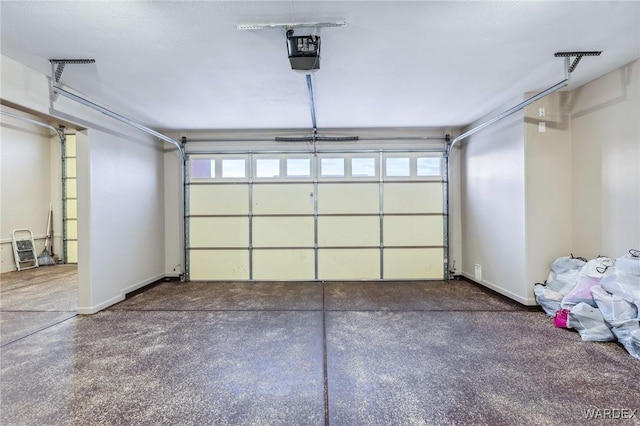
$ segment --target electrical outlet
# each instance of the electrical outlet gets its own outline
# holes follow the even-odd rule
[[[480,282],[482,281],[482,266],[479,264],[475,264],[475,266],[474,277],[475,281]]]
[[[539,108],[539,117],[545,117],[545,108]]]

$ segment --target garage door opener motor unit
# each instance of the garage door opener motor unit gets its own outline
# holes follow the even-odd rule
[[[320,67],[320,36],[316,35],[312,35],[294,36],[294,29],[289,29],[286,34],[287,40],[288,55],[291,66],[294,71],[307,72],[316,72]]]

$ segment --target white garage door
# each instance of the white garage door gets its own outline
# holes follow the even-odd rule
[[[193,280],[345,280],[444,279],[444,202],[442,156],[431,153],[354,153],[302,154],[190,155],[188,189],[188,279]]]

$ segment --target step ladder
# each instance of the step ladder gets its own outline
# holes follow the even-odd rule
[[[12,231],[12,244],[16,266],[18,271],[39,267],[33,236],[33,233],[28,229],[17,229]]]

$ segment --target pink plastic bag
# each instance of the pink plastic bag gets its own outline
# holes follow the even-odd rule
[[[568,328],[567,324],[569,312],[571,312],[567,309],[561,309],[556,312],[554,319],[554,323],[555,327],[562,328]]]

